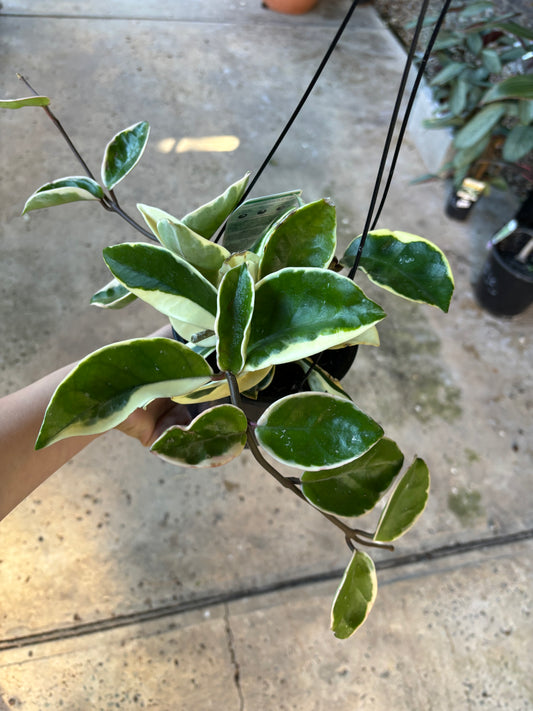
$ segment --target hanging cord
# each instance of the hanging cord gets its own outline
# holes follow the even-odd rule
[[[240,200],[238,204],[242,204],[246,199],[255,186],[267,166],[295,121],[307,100],[329,60],[353,14],[360,0],[353,0],[351,5],[310,82],[296,107],[278,137],[270,151],[259,168]],[[225,228],[225,223],[213,241],[217,242],[220,240]]]
[[[418,69],[415,81],[412,88],[400,129],[389,173],[380,204],[372,223],[371,230],[375,229],[377,223],[381,214],[388,193],[408,122],[419,87],[424,75],[426,66],[432,50],[452,0],[446,0],[434,28]]]
[[[426,65],[449,7],[451,0],[445,0],[442,8],[426,49],[410,94],[405,114],[403,118],[387,180],[379,206],[374,219],[373,214],[385,168],[386,161],[392,140],[395,125],[420,34],[429,2],[429,0],[424,0],[409,50],[387,135],[364,228],[354,263],[347,278],[353,279],[359,265],[366,240],[370,229],[374,229],[383,208],[392,180],[408,121]]]

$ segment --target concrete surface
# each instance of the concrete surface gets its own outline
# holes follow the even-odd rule
[[[361,709],[529,709],[533,696],[526,660],[531,657],[532,405],[532,310],[511,320],[495,318],[479,310],[471,291],[488,237],[514,213],[512,198],[498,193],[479,205],[467,225],[443,217],[445,185],[410,186],[411,179],[427,170],[411,136],[407,137],[381,225],[421,234],[437,242],[450,256],[457,289],[449,315],[390,299],[359,281],[390,313],[381,330],[382,347],[362,352],[346,384],[360,406],[378,419],[410,459],[417,453],[429,462],[433,492],[427,512],[394,554],[377,554],[381,590],[374,610],[360,634],[341,644],[328,632],[330,600],[349,551],[332,527],[277,487],[247,455],[215,471],[187,471],[161,462],[118,433],[107,434],[63,468],[0,524],[0,709],[247,709]],[[138,200],[180,215],[213,196],[247,170],[257,169],[311,76],[349,2],[322,2],[305,18],[288,18],[263,10],[256,0],[176,2],[8,2],[0,14],[2,96],[23,95],[14,73],[24,73],[38,90],[53,97],[53,108],[95,172],[105,145],[114,132],[144,118],[152,124],[151,140],[139,166],[117,190],[122,205],[134,214]],[[141,303],[111,314],[87,307],[89,297],[109,279],[99,253],[105,245],[136,238],[125,223],[87,203],[19,215],[26,197],[42,183],[80,170],[42,111],[1,112],[0,243],[1,390],[6,393],[106,343],[149,332],[163,321]],[[258,185],[256,195],[301,187],[307,200],[331,194],[337,205],[341,246],[361,230],[401,69],[403,53],[370,6],[360,7],[308,104]],[[180,138],[237,135],[239,149],[224,153],[175,152]],[[445,545],[446,558],[426,561],[423,556]]]

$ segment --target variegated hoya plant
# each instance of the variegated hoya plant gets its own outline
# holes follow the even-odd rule
[[[197,414],[188,426],[171,426],[153,445],[151,450],[170,462],[189,467],[212,467],[229,462],[248,446],[253,456],[277,481],[316,509],[343,532],[352,554],[332,606],[332,630],[338,638],[347,638],[366,620],[377,592],[375,565],[362,546],[393,548],[389,543],[407,532],[423,510],[428,497],[429,475],[425,462],[417,457],[402,475],[404,456],[375,420],[360,410],[316,355],[361,344],[379,345],[377,326],[386,314],[341,270],[353,266],[362,238],[355,239],[337,262],[335,206],[326,198],[304,205],[298,191],[243,201],[248,175],[233,184],[217,198],[180,218],[146,204],[137,205],[147,228],[124,213],[113,190],[139,161],[148,140],[149,125],[142,121],[118,133],[105,148],[100,183],[92,175],[64,177],[39,188],[28,198],[23,212],[80,200],[92,200],[121,215],[153,242],[141,241],[109,246],[102,252],[113,279],[93,296],[91,303],[102,308],[120,308],[139,297],[168,318],[177,338],[138,338],[103,347],[83,359],[58,387],[49,404],[35,447],[42,448],[66,437],[104,432],[120,424],[136,409],[164,396],[189,406]],[[445,254],[428,240],[406,233],[382,229],[368,233],[359,265],[372,282],[403,298],[448,310],[454,282]],[[255,421],[249,414],[250,404],[259,402],[286,363],[294,364],[293,392],[271,402]],[[346,522],[375,508],[395,481],[374,532],[363,531]],[[47,96],[1,101],[0,107],[42,106],[53,119]],[[276,461],[296,469],[299,475],[286,478],[276,468]]]

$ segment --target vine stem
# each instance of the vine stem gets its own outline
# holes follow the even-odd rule
[[[394,551],[394,546],[373,540],[372,534],[350,527],[336,517],[316,507],[306,498],[301,490],[296,484],[294,479],[286,477],[279,472],[262,454],[252,425],[248,422],[247,433],[247,442],[250,450],[256,461],[280,484],[289,490],[343,532],[349,548],[354,551],[353,541],[364,546]],[[233,373],[225,372],[229,388],[232,404],[242,409],[241,399],[237,381]]]
[[[158,241],[152,233],[145,229],[138,223],[120,207],[113,191],[110,189],[110,196],[105,196],[99,200],[101,204],[106,210],[114,212],[131,225],[136,230],[153,241]],[[67,132],[64,128],[59,120],[48,106],[41,107],[53,123],[63,138],[89,178],[96,182],[98,182],[80,153],[75,146]],[[25,77],[17,72],[17,76],[30,90],[34,95],[39,96],[38,92],[34,89]]]

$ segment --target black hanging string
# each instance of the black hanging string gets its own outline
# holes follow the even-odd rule
[[[392,141],[395,127],[408,78],[428,6],[430,0],[423,0],[415,29],[406,60],[390,121],[388,130],[383,149],[366,219],[354,263],[347,278],[353,279],[359,265],[363,250],[370,228],[385,168],[388,155]],[[390,167],[386,190],[391,183],[394,170],[394,166]],[[402,142],[398,138],[397,147],[398,152]],[[381,208],[386,196],[384,192]]]
[[[274,144],[253,178],[240,200],[239,205],[243,203],[255,186],[267,166],[287,134],[306,102],[330,58],[353,14],[360,0],[353,0],[351,5],[312,78],[308,86],[304,92],[300,100]],[[224,224],[214,240],[215,242],[219,241],[225,229]]]
[[[419,66],[417,73],[408,101],[405,113],[400,128],[394,153],[387,180],[378,209],[376,213],[371,226],[371,230],[375,229],[385,203],[389,190],[399,154],[408,122],[419,87],[424,75],[426,66],[432,50],[452,0],[446,0],[442,8]]]

